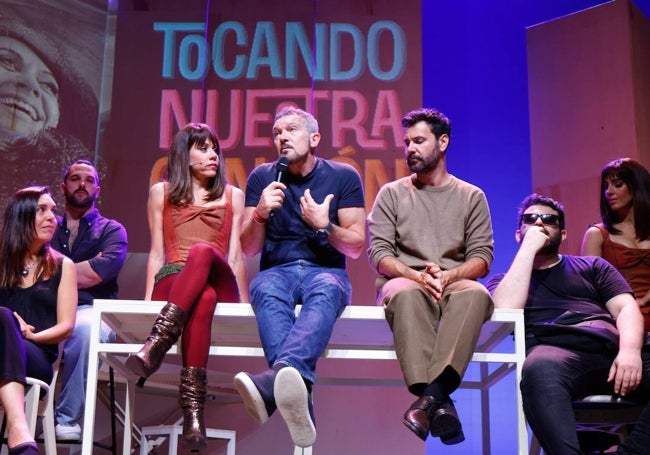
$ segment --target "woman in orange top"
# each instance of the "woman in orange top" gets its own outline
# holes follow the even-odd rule
[[[644,317],[645,330],[650,332],[650,174],[640,163],[628,158],[621,158],[608,163],[601,172],[601,185],[600,208],[602,222],[589,227],[584,236],[582,246],[582,254],[601,256],[617,268],[631,286]]]
[[[148,205],[151,246],[148,263],[145,300],[164,300],[168,302],[161,311],[142,349],[127,359],[126,366],[141,377],[141,383],[159,368],[165,354],[182,333],[183,366],[179,388],[184,419],[183,430],[183,446],[191,450],[203,450],[207,445],[203,414],[206,396],[206,369],[211,337],[212,318],[217,302],[230,302],[249,301],[245,268],[239,237],[244,206],[243,191],[226,183],[224,161],[216,135],[208,125],[192,122],[176,135],[169,154],[168,168],[169,182],[156,183],[150,190]]]

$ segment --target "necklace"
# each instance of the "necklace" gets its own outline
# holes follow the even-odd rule
[[[31,269],[32,269],[36,262],[37,261],[33,258],[32,257],[20,271],[20,274],[24,277],[26,277]]]

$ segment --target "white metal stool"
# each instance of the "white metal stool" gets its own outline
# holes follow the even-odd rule
[[[169,438],[169,455],[176,455],[178,450],[178,440],[182,433],[182,418],[172,425],[165,425],[142,427],[141,430],[140,455],[147,455],[151,449],[160,444],[153,444],[148,440],[147,436],[154,436],[167,435]],[[232,430],[226,430],[207,428],[205,433],[209,439],[227,439],[227,455],[235,455],[236,451],[236,431]]]

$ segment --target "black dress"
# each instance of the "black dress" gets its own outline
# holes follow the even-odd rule
[[[57,324],[57,293],[62,273],[62,265],[63,259],[59,259],[57,272],[47,280],[40,278],[32,286],[25,288],[0,289],[0,379],[25,383],[25,376],[33,377],[48,383],[52,380],[52,363],[56,360],[58,353],[58,344],[50,345],[35,343],[22,337],[18,322],[12,313],[15,312],[21,316],[25,322],[35,327],[35,332],[39,332]]]

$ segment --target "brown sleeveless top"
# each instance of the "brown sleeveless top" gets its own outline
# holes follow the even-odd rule
[[[170,205],[167,195],[165,199],[163,213],[163,232],[167,264],[174,264],[182,266],[185,264],[190,248],[196,243],[200,242],[207,243],[213,246],[226,257],[228,253],[233,214],[232,203],[232,189],[231,185],[226,185],[225,192],[226,202],[224,206],[216,206],[204,207],[191,205],[183,206]]]
[[[623,276],[631,287],[637,298],[643,297],[650,289],[650,249],[643,249],[631,248],[612,241],[610,237],[610,233],[601,225],[596,225],[603,237],[602,253],[602,257],[615,267]],[[644,315],[646,331],[650,330],[650,306],[640,307]]]

